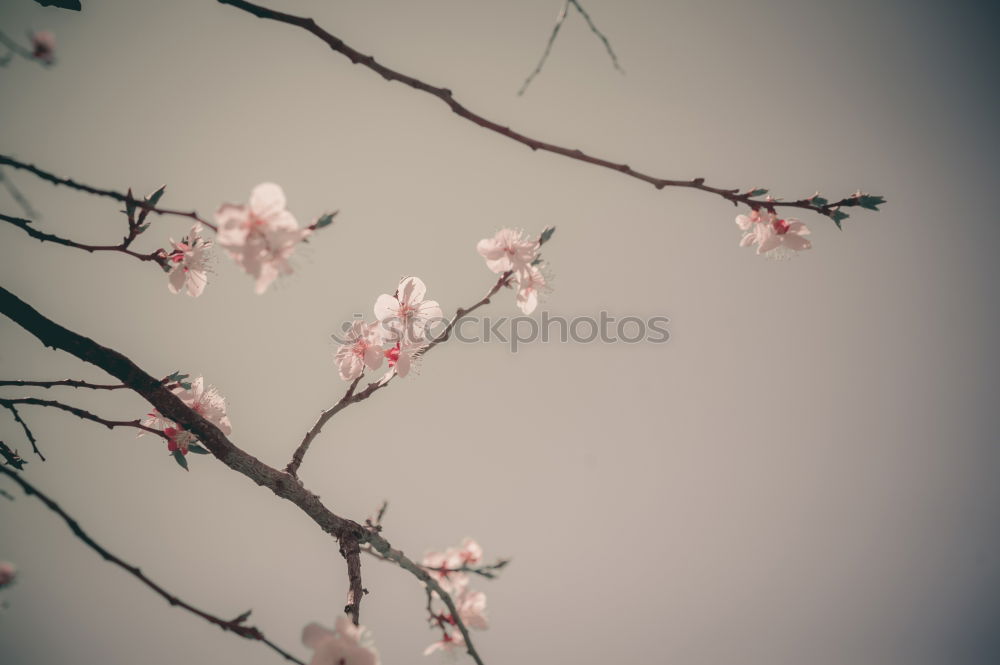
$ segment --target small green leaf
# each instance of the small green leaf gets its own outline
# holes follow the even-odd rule
[[[155,206],[163,195],[165,190],[166,185],[164,185],[143,200],[145,203],[151,206]],[[148,208],[144,208],[140,213],[138,219],[138,223],[142,225],[151,210]]]
[[[811,200],[812,204],[818,207],[826,206],[829,202],[826,198],[819,196],[814,196]]]
[[[532,261],[530,265],[535,266],[540,265],[543,261],[542,257],[537,257]]]
[[[180,466],[185,470],[189,470],[187,462],[183,453],[179,450],[174,450],[171,454],[175,461]]]
[[[126,205],[126,213],[130,221],[134,221],[134,215],[136,208],[135,202],[131,188],[130,187],[127,191],[125,203]]]
[[[164,185],[159,188],[152,194],[146,198],[146,202],[152,206],[154,206],[157,204],[164,194],[166,185]]]
[[[549,226],[544,229],[541,234],[539,240],[539,246],[549,241],[553,235],[555,231],[555,226]]]
[[[252,613],[252,609],[251,609],[244,612],[238,616],[234,619],[233,619],[232,623],[238,624],[242,623],[248,619]]]
[[[316,230],[323,228],[332,224],[335,216],[337,215],[337,212],[322,215],[314,224],[313,226]]]
[[[840,210],[832,211],[830,215],[833,220],[838,228],[842,230],[841,222],[849,217],[849,215]]]
[[[189,452],[201,455],[207,455],[211,454],[210,451],[201,446],[197,444],[190,444],[188,447]]]
[[[885,203],[885,197],[873,195],[864,194],[857,198],[858,205],[859,205],[863,208],[875,211],[878,211],[878,206]]]
[[[192,386],[191,382],[182,381],[178,383],[183,389],[187,390],[191,390]]]
[[[753,197],[762,196],[768,193],[768,190],[764,188],[758,188],[751,190],[748,194],[748,196]]]

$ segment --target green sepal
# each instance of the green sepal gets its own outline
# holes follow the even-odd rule
[[[171,454],[175,461],[180,466],[185,470],[189,470],[188,464],[183,453],[179,450],[174,450]]]

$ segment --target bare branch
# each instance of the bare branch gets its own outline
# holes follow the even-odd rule
[[[354,625],[359,625],[360,613],[360,606],[363,595],[367,593],[362,584],[360,557],[360,548],[357,538],[348,537],[341,540],[340,552],[347,562],[347,567],[349,583],[348,602],[344,610],[351,618]]]
[[[28,200],[9,178],[5,176],[2,170],[0,170],[0,180],[14,201],[19,205],[26,216],[36,218],[41,218],[40,214],[36,211]]]
[[[602,41],[615,69],[623,74],[625,73],[621,66],[611,46],[610,42],[607,38],[597,27],[589,15],[577,0],[568,0],[577,10],[585,20],[593,33]]]
[[[2,457],[5,464],[13,467],[19,470],[22,470],[27,461],[20,457],[16,449],[13,450],[2,441],[0,441],[0,457]]]
[[[247,639],[261,641],[289,661],[303,665],[304,663],[265,638],[264,634],[255,627],[243,625],[242,620],[224,620],[195,607],[172,594],[146,576],[140,568],[130,565],[93,540],[79,525],[77,521],[68,514],[54,501],[12,470],[0,465],[0,472],[15,481],[28,496],[35,496],[52,511],[59,515],[77,537],[106,560],[116,565],[135,577],[157,594],[164,598],[170,605],[182,608],[227,631]]]
[[[98,251],[117,252],[125,254],[144,262],[153,262],[162,267],[167,265],[166,253],[158,251],[147,254],[143,254],[127,249],[137,232],[135,228],[130,229],[129,235],[119,245],[91,245],[79,243],[56,235],[40,231],[31,226],[31,220],[11,216],[0,213],[0,220],[5,221],[23,230],[30,236],[43,242],[48,241],[93,253]]]
[[[52,400],[45,400],[34,398],[0,398],[0,405],[13,411],[15,404],[24,404],[56,408],[70,413],[82,419],[89,420],[105,426],[109,429],[117,427],[127,427],[139,429],[166,438],[165,434],[161,431],[141,424],[140,420],[120,421],[108,420],[82,409]]]
[[[321,27],[311,18],[297,16],[274,10],[243,0],[216,0],[222,4],[230,5],[262,19],[272,20],[304,29],[347,58],[354,64],[359,64],[375,72],[388,81],[397,81],[412,88],[439,98],[457,115],[477,125],[527,146],[535,151],[542,150],[618,172],[650,184],[658,189],[671,188],[688,188],[718,196],[736,205],[743,204],[753,209],[765,209],[773,212],[779,207],[809,210],[832,218],[838,225],[844,214],[840,211],[841,207],[861,206],[878,209],[864,203],[860,195],[847,196],[833,202],[814,196],[788,201],[762,197],[766,190],[754,189],[744,191],[706,185],[705,178],[681,179],[659,178],[636,170],[625,163],[619,163],[590,155],[578,149],[572,149],[534,139],[475,113],[455,100],[451,90],[434,86],[412,76],[398,72],[377,62],[374,57],[360,53]]]
[[[65,379],[67,380],[47,381],[21,380],[0,380],[0,387],[5,386],[39,387],[48,389],[57,386],[67,386],[75,388],[84,388],[96,390],[112,390],[125,389],[129,388],[123,384],[95,384],[80,380]]]
[[[529,75],[523,83],[517,94],[522,96],[530,84],[537,75],[541,73],[542,69],[550,54],[553,45],[560,29],[567,16],[570,0],[565,0],[559,12],[543,53],[538,63],[535,68]]]
[[[37,446],[37,442],[32,432],[24,420],[21,417],[13,402],[3,401],[0,404],[11,412],[17,422],[20,424],[36,455],[44,462],[46,459]]]

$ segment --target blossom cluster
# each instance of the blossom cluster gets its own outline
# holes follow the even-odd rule
[[[740,242],[740,247],[756,246],[758,255],[778,259],[791,257],[797,253],[811,248],[811,242],[806,236],[811,233],[804,223],[795,219],[781,219],[772,211],[763,211],[755,209],[748,215],[738,215],[734,221],[744,233]]]
[[[429,552],[424,556],[421,565],[452,598],[462,623],[469,628],[484,630],[489,627],[485,613],[486,605],[485,593],[470,589],[468,569],[482,563],[483,551],[479,544],[474,540],[466,538],[460,547],[448,549],[442,552]],[[442,638],[428,646],[423,655],[428,655],[436,651],[453,652],[464,647],[465,643],[462,633],[453,628],[458,624],[450,612],[445,609],[431,613],[429,620],[442,631]]]
[[[227,436],[231,434],[232,428],[226,412],[225,400],[213,386],[206,387],[203,376],[186,383],[184,375],[171,375],[179,380],[170,389],[184,404],[216,426]],[[186,468],[183,457],[189,453],[208,454],[207,450],[198,445],[196,435],[165,417],[154,409],[141,424],[146,427],[162,431],[167,438],[167,449],[180,464]],[[138,437],[146,433],[140,430]]]
[[[543,272],[544,264],[538,254],[541,245],[546,235],[551,236],[551,229],[547,229],[539,239],[531,240],[521,229],[503,228],[491,238],[481,240],[477,245],[477,251],[485,258],[488,269],[497,274],[510,273],[516,290],[516,304],[525,315],[531,314],[537,307],[540,293],[548,290],[548,280]]]
[[[293,271],[289,260],[298,245],[306,240],[315,230],[331,223],[334,215],[324,215],[311,225],[303,228],[286,208],[286,199],[283,189],[275,183],[261,183],[252,190],[248,204],[244,205],[225,203],[216,211],[214,218],[217,229],[217,243],[244,271],[255,279],[255,292],[263,294],[279,275],[287,275]],[[169,274],[169,288],[174,294],[184,290],[191,296],[197,297],[203,292],[207,281],[208,250],[213,243],[201,238],[201,225],[195,225],[188,237],[178,243],[171,240],[172,252],[160,251],[165,269]]]
[[[315,623],[310,623],[303,629],[302,640],[303,644],[315,652],[308,665],[378,665],[379,659],[368,632],[364,627],[355,625],[344,616],[339,616],[336,620],[334,631]]]
[[[358,378],[367,370],[378,370],[386,359],[389,369],[383,379],[388,380],[393,374],[404,377],[409,373],[420,354],[432,340],[429,337],[429,324],[442,318],[442,310],[436,301],[426,299],[426,287],[423,281],[416,277],[406,277],[401,280],[394,294],[383,294],[378,297],[374,305],[375,320],[370,322],[355,321],[347,333],[345,343],[340,346],[334,356],[341,378],[350,381]]]

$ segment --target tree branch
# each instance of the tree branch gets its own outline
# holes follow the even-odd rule
[[[246,639],[261,641],[286,659],[300,665],[305,665],[302,661],[294,657],[268,640],[257,627],[243,625],[242,618],[227,621],[196,608],[167,591],[144,574],[140,568],[131,565],[116,556],[95,541],[80,527],[77,521],[68,514],[54,501],[12,470],[0,465],[0,472],[10,478],[19,485],[26,495],[36,497],[52,511],[59,515],[77,537],[106,560],[125,570],[167,601],[170,605],[179,607],[188,611],[223,629]]]
[[[328,45],[333,50],[345,56],[354,64],[359,64],[375,72],[388,81],[395,81],[436,97],[446,104],[455,114],[475,124],[527,146],[535,151],[541,150],[618,172],[650,184],[659,189],[673,187],[694,189],[720,197],[736,205],[743,204],[753,209],[763,209],[774,211],[779,207],[809,210],[832,218],[838,225],[845,216],[840,207],[860,206],[874,209],[884,201],[880,199],[877,204],[865,204],[860,193],[832,202],[817,196],[788,201],[776,200],[771,197],[761,198],[767,190],[755,189],[742,192],[738,189],[720,188],[706,184],[705,178],[681,179],[660,178],[635,170],[627,164],[592,156],[578,149],[572,149],[534,139],[475,113],[454,99],[451,89],[436,87],[414,77],[394,70],[379,63],[371,56],[360,53],[321,27],[311,18],[297,16],[274,10],[243,0],[216,0],[222,4],[230,5],[260,18],[280,22],[306,30]]]
[[[119,245],[91,245],[79,243],[56,235],[39,231],[31,225],[31,220],[14,217],[0,213],[0,220],[5,221],[23,230],[30,236],[43,242],[48,241],[58,244],[82,250],[92,253],[98,251],[118,252],[128,255],[145,262],[153,262],[162,267],[167,266],[166,254],[161,251],[153,252],[149,254],[143,254],[127,249],[134,238],[135,229],[131,229],[129,234]]]
[[[140,420],[120,421],[108,420],[82,409],[52,400],[45,400],[34,398],[0,398],[0,404],[6,408],[13,410],[15,404],[25,404],[56,408],[70,413],[82,419],[89,420],[105,426],[109,429],[117,427],[130,427],[138,429],[166,438],[165,434],[161,431],[141,424]]]
[[[217,227],[201,217],[194,211],[188,212],[158,207],[143,201],[133,199],[130,195],[113,190],[99,188],[77,182],[69,178],[63,178],[30,164],[19,161],[9,156],[0,154],[0,165],[7,165],[14,168],[27,171],[44,180],[58,186],[63,186],[94,195],[113,199],[121,203],[131,202],[137,209],[146,210],[161,215],[175,216],[188,218],[198,222],[217,232]]]
[[[1,405],[10,410],[16,421],[20,424],[36,455],[44,462],[46,459],[37,446],[37,442],[32,432],[24,420],[21,418],[19,413],[14,404],[4,400]]]
[[[63,350],[106,371],[148,401],[162,415],[194,434],[214,456],[229,467],[295,505],[325,531],[342,542],[346,538],[356,539],[359,545],[367,543],[378,552],[432,588],[453,613],[466,641],[467,651],[478,665],[483,665],[460,618],[451,598],[429,574],[398,550],[394,550],[388,541],[378,533],[332,512],[311,492],[293,477],[269,466],[236,446],[212,423],[184,403],[159,380],[146,372],[124,355],[55,323],[5,289],[0,286],[0,312],[32,334],[47,347]]]
[[[349,405],[362,401],[389,384],[389,380],[380,380],[372,382],[361,392],[354,392],[364,375],[355,378],[339,401],[322,413],[316,423],[306,434],[294,453],[292,459],[286,467],[284,472],[297,477],[297,472],[312,442],[331,418]],[[458,308],[455,316],[441,333],[418,353],[421,357],[437,345],[447,340],[455,326],[461,319],[489,302],[491,297],[510,281],[514,271],[506,271],[483,298],[468,308]]]
[[[554,43],[560,29],[567,16],[570,3],[570,0],[564,0],[563,4],[557,17],[551,33],[539,62],[523,83],[517,94],[522,97],[528,87],[537,75],[541,73],[543,67],[549,56]]]
[[[17,380],[0,380],[0,387],[5,386],[40,387],[46,389],[57,386],[67,386],[75,388],[86,388],[96,390],[110,390],[125,389],[129,388],[123,384],[95,384],[80,380],[65,379],[67,380],[49,381]]]
[[[363,595],[368,591],[363,588],[361,576],[360,551],[359,543],[356,538],[349,537],[341,540],[340,552],[347,562],[347,567],[349,583],[348,602],[344,610],[351,618],[355,626],[359,625],[360,613],[360,606]]]

